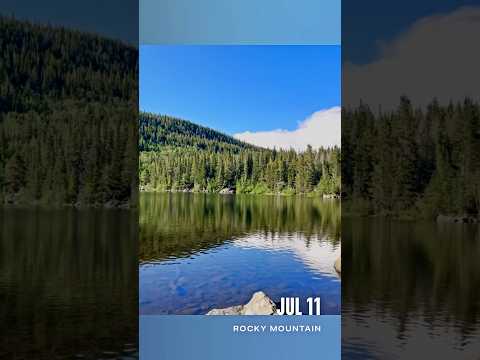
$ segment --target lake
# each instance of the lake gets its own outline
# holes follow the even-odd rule
[[[342,218],[343,265],[342,272],[343,281],[342,294],[342,359],[415,359],[422,353],[433,359],[480,359],[480,226],[471,224],[441,224],[422,222],[405,222],[376,219],[354,219]]]
[[[341,243],[340,228],[340,203],[336,200],[325,201],[320,198],[271,196],[198,194],[185,193],[142,193],[140,197],[140,249],[139,270],[140,314],[204,314],[213,308],[223,308],[248,302],[254,292],[262,290],[277,303],[281,297],[300,297],[302,306],[301,310],[306,312],[306,298],[311,297],[321,297],[321,314],[340,314],[341,282],[333,267],[334,261],[340,254]]]
[[[117,353],[137,357],[138,335],[138,212],[119,210],[76,210],[71,208],[54,210],[38,209],[0,208],[0,359],[88,359],[111,358]]]

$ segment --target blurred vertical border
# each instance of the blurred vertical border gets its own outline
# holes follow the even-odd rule
[[[379,1],[361,2],[345,0],[342,4],[342,299],[342,359],[413,359],[425,354],[440,359],[471,359],[478,358],[480,333],[480,268],[473,258],[480,248],[480,94],[478,90],[480,53],[476,34],[480,31],[480,2],[472,0],[460,1],[405,1],[396,3]]]
[[[0,359],[93,359],[120,356],[138,357],[138,214],[137,210],[138,194],[138,1],[83,1],[79,2],[4,0],[0,6],[0,345]]]

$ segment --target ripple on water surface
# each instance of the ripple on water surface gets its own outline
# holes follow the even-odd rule
[[[340,243],[334,244],[327,239],[316,235],[307,236],[301,232],[288,234],[270,233],[255,233],[229,240],[222,245],[204,249],[184,257],[168,258],[163,260],[145,262],[140,265],[140,310],[142,314],[203,314],[214,308],[221,308],[246,303],[254,292],[261,290],[265,292],[275,301],[279,301],[281,297],[293,296],[301,298],[302,310],[306,311],[305,306],[306,298],[313,296],[321,296],[322,314],[338,314],[340,309],[340,281],[333,267],[333,263],[340,253]]]

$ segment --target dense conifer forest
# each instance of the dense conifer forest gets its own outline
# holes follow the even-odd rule
[[[369,107],[363,104],[355,109],[344,109],[342,116],[342,191],[344,195],[343,207],[345,211],[360,214],[376,214],[392,216],[435,218],[439,215],[455,215],[478,216],[480,208],[480,105],[469,99],[442,107],[435,100],[425,109],[415,109],[408,98],[402,97],[396,111],[374,113]]]
[[[270,194],[340,194],[340,149],[313,149],[309,146],[305,151],[300,153],[293,150],[268,150],[244,143],[234,138],[213,130],[180,119],[176,119],[168,116],[140,113],[139,127],[140,131],[140,185],[143,190],[154,191],[234,192],[239,193]]]
[[[62,28],[36,25],[0,16],[0,203],[32,203],[55,204],[116,205],[134,203],[138,186],[138,133],[137,122],[138,50],[120,42]]]

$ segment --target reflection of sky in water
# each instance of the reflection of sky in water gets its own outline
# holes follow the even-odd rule
[[[275,301],[279,301],[281,297],[293,296],[302,298],[302,311],[306,311],[305,304],[307,297],[321,296],[322,314],[338,314],[340,310],[340,281],[333,268],[333,264],[340,252],[340,244],[333,245],[326,239],[316,236],[306,238],[301,232],[287,235],[271,234],[254,234],[238,238],[221,246],[200,251],[187,258],[179,258],[161,262],[147,263],[140,266],[140,313],[145,314],[203,314],[214,308],[219,308],[246,303],[254,292],[261,290],[265,292]]]
[[[317,236],[312,236],[307,240],[303,234],[299,233],[294,233],[287,236],[281,235],[277,233],[273,233],[266,236],[257,236],[259,235],[247,236],[234,241],[234,245],[239,247],[257,249],[262,249],[266,251],[279,251],[290,252],[294,257],[320,276],[332,276],[337,277],[337,274],[332,265],[340,255],[340,243],[333,245],[329,244],[328,239]]]

